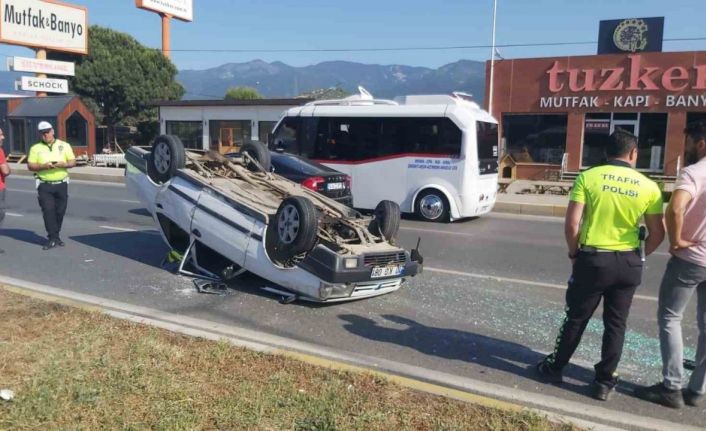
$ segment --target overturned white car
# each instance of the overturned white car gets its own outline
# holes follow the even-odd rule
[[[244,271],[249,271],[280,286],[294,297],[321,302],[341,301],[381,295],[399,289],[405,278],[421,272],[422,259],[416,248],[408,252],[394,244],[400,221],[399,207],[392,201],[381,201],[371,218],[344,205],[270,172],[269,152],[260,142],[250,142],[243,145],[241,157],[227,158],[212,152],[186,150],[176,136],[164,135],[156,139],[151,150],[134,146],[127,153],[127,185],[140,199],[152,215],[165,241],[201,272],[222,278]]]

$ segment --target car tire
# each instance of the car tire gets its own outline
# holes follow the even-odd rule
[[[447,222],[449,219],[449,205],[448,201],[443,193],[437,190],[426,190],[420,194],[415,203],[415,212],[417,216],[423,220],[433,222]]]
[[[257,161],[261,167],[254,163],[248,163],[247,167],[250,171],[257,172],[263,170],[266,172],[270,172],[271,168],[271,158],[269,150],[260,141],[249,141],[244,144],[241,149],[241,153],[247,153],[249,156]]]
[[[381,236],[390,241],[396,238],[400,226],[401,212],[398,204],[389,200],[383,200],[378,203],[373,213],[373,219],[369,226],[369,230],[372,234]]]
[[[308,252],[315,246],[318,232],[318,222],[317,211],[312,201],[305,197],[299,196],[293,196],[284,199],[278,209],[275,218],[276,229],[275,230],[277,248],[281,256],[286,259],[290,259],[302,253]]]
[[[161,184],[166,182],[175,176],[178,170],[184,168],[186,157],[184,147],[182,143],[178,137],[173,135],[160,135],[153,142],[149,159],[147,165],[147,172],[149,177],[156,183]]]

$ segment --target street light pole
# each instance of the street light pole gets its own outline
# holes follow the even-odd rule
[[[496,32],[496,22],[497,0],[493,0],[493,8],[492,31],[491,56],[490,70],[489,89],[489,93],[488,110],[491,115],[493,115],[493,102],[494,80],[494,72],[495,54]]]

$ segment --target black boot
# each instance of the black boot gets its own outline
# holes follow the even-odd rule
[[[591,395],[594,399],[602,401],[608,401],[612,393],[613,393],[618,382],[618,378],[614,377],[612,380],[604,381],[594,380],[591,387]]]
[[[553,369],[549,363],[545,359],[535,366],[535,371],[541,381],[548,383],[558,384],[563,383],[563,374],[562,370],[557,370]]]

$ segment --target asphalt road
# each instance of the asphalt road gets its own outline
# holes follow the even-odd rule
[[[649,257],[643,280],[632,309],[623,360],[619,371],[623,380],[620,391],[610,403],[601,403],[586,397],[594,363],[599,357],[602,326],[599,311],[589,326],[568,372],[569,382],[559,387],[538,383],[527,369],[551,350],[563,315],[564,286],[569,273],[560,219],[505,215],[493,215],[455,224],[432,224],[404,219],[400,233],[400,243],[410,249],[420,237],[426,270],[394,294],[355,302],[323,306],[301,303],[281,305],[275,296],[258,289],[269,284],[258,277],[244,275],[225,296],[197,294],[191,280],[168,273],[159,266],[167,251],[149,216],[122,185],[73,182],[70,186],[70,201],[63,232],[66,247],[42,252],[43,227],[32,180],[12,177],[8,179],[8,216],[0,232],[0,273],[7,276],[184,315],[245,327],[349,352],[355,352],[443,372],[643,416],[702,427],[705,410],[692,408],[674,411],[637,400],[628,394],[635,384],[652,384],[660,378],[660,362],[655,313],[658,283],[669,256],[662,250]],[[688,311],[683,325],[688,356],[694,357],[696,334],[693,305]]]

